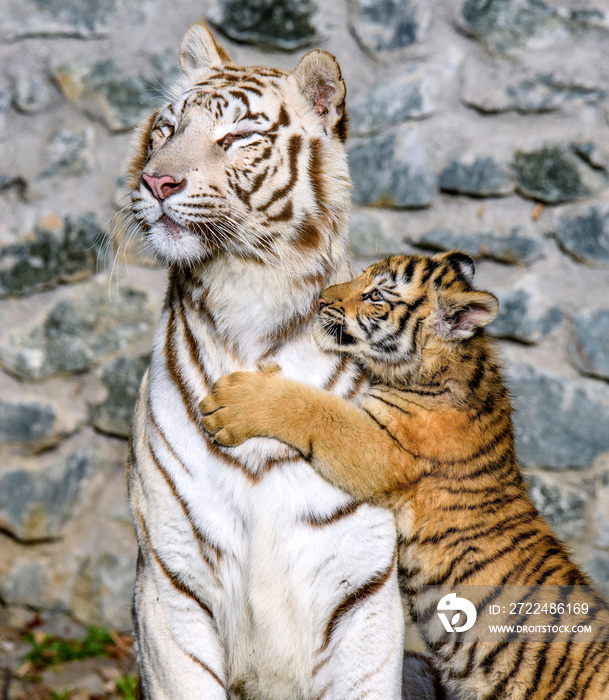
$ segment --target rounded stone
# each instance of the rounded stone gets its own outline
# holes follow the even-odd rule
[[[40,177],[55,177],[80,176],[90,171],[94,166],[95,138],[95,130],[89,127],[81,130],[62,129],[52,134],[47,145],[47,149],[50,165],[42,172]]]
[[[106,33],[108,21],[117,8],[118,0],[4,0],[0,20],[0,37],[10,40],[34,37],[68,37],[89,38],[102,36]]]
[[[27,231],[0,245],[0,296],[28,294],[46,288],[55,287],[58,283],[93,275],[97,266],[97,257],[101,241],[101,228],[93,214],[85,214],[78,217],[68,217],[64,219],[54,216],[47,217],[36,225],[33,231]]]
[[[525,475],[529,486],[529,494],[538,509],[559,536],[564,539],[580,538],[585,531],[586,521],[586,506],[589,500],[589,495],[585,490],[566,485],[549,475],[537,472]]]
[[[538,150],[529,152],[517,151],[514,156],[513,164],[518,190],[524,195],[543,202],[553,204],[577,200],[591,195],[600,190],[605,184],[604,179],[585,164],[583,160],[575,154],[571,147],[558,146],[546,146]]]
[[[20,378],[31,380],[37,380],[64,373],[82,372],[101,362],[104,358],[137,342],[151,336],[154,325],[154,314],[144,293],[128,288],[121,288],[118,300],[110,301],[102,285],[91,285],[80,298],[71,298],[60,302],[49,312],[42,324],[28,334],[11,338],[0,349],[0,363],[10,372]]]
[[[351,133],[358,135],[372,134],[380,132],[390,126],[414,119],[420,119],[430,116],[435,110],[434,100],[431,96],[433,89],[429,83],[430,79],[423,75],[420,70],[408,70],[404,75],[379,82],[367,92],[349,102],[348,107]]]
[[[230,38],[237,41],[256,44],[261,47],[291,50],[310,45],[318,36],[313,22],[317,9],[315,0],[217,0],[208,13],[208,17],[213,24]]]
[[[110,130],[114,132],[126,131],[136,126],[142,118],[150,113],[151,105],[148,99],[152,95],[148,82],[143,76],[126,73],[114,59],[97,61],[82,61],[59,67],[54,74],[55,79],[65,97],[86,114],[102,122]]]
[[[353,214],[351,219],[350,234],[351,251],[355,258],[364,260],[375,259],[403,253],[403,246],[392,237],[384,233],[381,221],[376,217],[364,211],[358,211]]]
[[[474,159],[469,162],[461,160],[452,161],[441,174],[439,181],[440,189],[446,192],[481,197],[501,196],[509,194],[514,191],[514,183],[507,167],[489,156],[481,156]]]
[[[563,317],[561,310],[557,306],[542,313],[536,309],[537,302],[526,289],[513,289],[505,293],[497,293],[499,304],[499,311],[497,317],[488,327],[489,332],[496,337],[513,339],[528,344],[538,343],[559,325]]]
[[[425,168],[419,159],[411,158],[407,144],[393,134],[374,137],[349,149],[349,164],[354,186],[353,199],[359,204],[395,208],[417,208],[429,206],[437,194],[437,184],[435,176]]]
[[[514,226],[507,235],[496,232],[455,232],[449,229],[440,229],[427,232],[419,240],[411,242],[422,247],[434,250],[460,250],[477,259],[487,258],[510,264],[516,264],[529,265],[545,256],[546,247],[541,239],[525,227]]]
[[[107,391],[107,398],[101,403],[93,408],[93,419],[95,427],[102,432],[121,437],[128,437],[129,433],[131,418],[139,390],[141,380],[147,368],[150,357],[148,353],[137,357],[120,357],[105,366],[102,372],[102,382]]]
[[[53,435],[56,417],[54,407],[50,404],[20,401],[15,402],[0,400],[0,444],[21,443],[38,443],[47,439]]]
[[[363,48],[375,54],[400,51],[410,47],[425,40],[431,23],[432,11],[427,0],[352,0],[350,7],[350,20],[352,32]]]
[[[53,539],[59,537],[63,526],[70,518],[76,506],[81,493],[99,469],[102,463],[100,456],[95,450],[85,448],[76,451],[66,458],[37,469],[13,468],[6,468],[0,471],[0,526],[22,541],[43,540]]]
[[[489,51],[502,55],[508,55],[525,46],[530,39],[543,32],[548,24],[556,17],[556,11],[549,7],[541,0],[465,0],[462,5],[461,18],[465,29],[483,43]]]
[[[609,451],[609,431],[605,428],[609,423],[609,387],[605,383],[582,379],[567,379],[528,365],[516,365],[509,368],[508,383],[514,398],[515,413],[514,420],[518,460],[525,466],[542,466],[558,470],[567,468],[588,469],[600,454]]]
[[[593,206],[586,208],[582,207],[568,211],[559,218],[555,234],[560,245],[577,260],[595,264],[609,265],[609,206]]]
[[[609,379],[609,309],[601,309],[594,311],[583,311],[575,315],[573,329],[569,346],[571,355],[578,369],[585,374]]]

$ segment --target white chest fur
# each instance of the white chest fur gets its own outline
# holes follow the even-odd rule
[[[228,453],[228,460],[211,445],[189,411],[185,393],[200,399],[209,388],[204,383],[235,369],[256,369],[214,346],[211,331],[191,318],[189,328],[198,330],[198,358],[205,375],[193,364],[193,355],[184,336],[184,320],[166,310],[161,320],[151,363],[149,385],[144,387],[134,425],[134,445],[137,453],[130,483],[136,518],[144,518],[154,555],[164,563],[158,575],[169,572],[211,611],[216,642],[223,652],[223,668],[213,672],[224,680],[227,696],[283,700],[316,697],[320,684],[331,685],[336,675],[353,674],[353,670],[333,668],[347,659],[338,648],[354,646],[350,662],[373,666],[401,648],[401,613],[394,571],[385,587],[351,615],[342,616],[341,606],[382,572],[391,568],[395,549],[395,528],[389,512],[366,505],[354,506],[346,495],[325,482],[301,459],[279,442],[256,438]],[[273,358],[286,376],[319,386],[331,384],[333,390],[346,395],[358,373],[335,357],[321,352],[307,334],[283,345]],[[209,637],[198,630],[198,621],[188,619],[179,621],[190,640],[190,654],[200,660],[208,657]],[[350,630],[356,615],[377,617],[383,629],[358,623]],[[394,683],[389,683],[378,698],[397,697]],[[344,688],[326,696],[346,699]],[[373,636],[375,647],[365,648],[365,636]],[[176,383],[174,364],[178,363],[181,380]],[[172,625],[170,603],[167,624]]]

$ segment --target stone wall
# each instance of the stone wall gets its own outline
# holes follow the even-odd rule
[[[0,599],[6,608],[60,609],[82,620],[128,629],[135,547],[125,495],[124,464],[129,417],[163,294],[165,271],[155,269],[136,241],[123,240],[117,257],[109,242],[113,214],[126,203],[121,174],[131,128],[152,109],[176,74],[179,39],[190,22],[206,17],[215,24],[235,61],[292,68],[308,46],[320,46],[337,55],[347,82],[351,120],[350,159],[353,181],[352,247],[358,265],[395,252],[460,248],[477,258],[479,284],[498,295],[502,310],[491,331],[500,339],[517,410],[518,445],[536,503],[599,584],[609,593],[609,72],[609,14],[601,0],[319,0],[190,0],[171,5],[155,0],[4,0],[0,9],[0,294],[3,298],[0,331]]]

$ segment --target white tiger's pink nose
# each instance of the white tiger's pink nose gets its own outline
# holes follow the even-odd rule
[[[185,188],[186,184],[186,179],[177,182],[174,177],[170,175],[155,176],[142,173],[142,178],[143,180],[157,200],[162,201],[170,196],[179,192]]]

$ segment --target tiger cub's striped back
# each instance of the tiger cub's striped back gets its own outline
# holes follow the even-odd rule
[[[394,510],[398,529],[398,579],[403,597],[420,630],[444,686],[459,698],[527,700],[598,700],[609,697],[609,610],[531,502],[515,456],[510,402],[496,355],[483,329],[497,314],[497,300],[490,294],[473,288],[474,263],[467,255],[455,252],[431,256],[396,256],[370,266],[358,279],[323,290],[316,332],[318,342],[324,349],[358,359],[372,383],[358,406],[274,375],[238,374],[222,378],[202,404],[205,425],[222,444],[237,444],[254,435],[273,436],[299,449],[324,477],[360,498],[387,505]],[[572,605],[571,625],[592,625],[592,635],[582,642],[573,636],[552,634],[549,640],[515,634],[491,639],[487,625],[489,604],[509,607],[509,586],[527,586],[524,602],[536,600],[561,586],[559,602]],[[437,611],[450,609],[452,593],[464,590],[478,611],[479,620],[469,630],[448,611],[447,624],[461,624],[465,629],[448,634]],[[554,612],[543,612],[526,624],[559,625]],[[522,623],[523,619],[501,616],[496,621]]]

